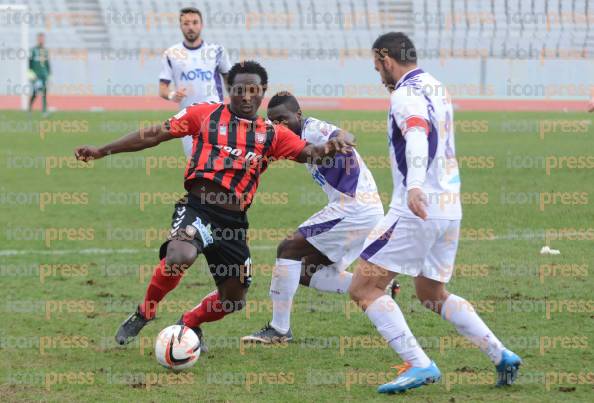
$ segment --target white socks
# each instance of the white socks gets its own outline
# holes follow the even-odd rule
[[[270,287],[270,296],[272,300],[272,317],[271,326],[280,332],[285,333],[289,330],[292,301],[298,287],[301,273],[301,261],[285,259],[277,259]],[[346,271],[340,272],[331,267],[325,266],[312,275],[309,286],[320,291],[327,292],[333,292],[342,294],[347,292],[352,280],[353,274]]]
[[[290,327],[290,317],[293,298],[299,285],[302,264],[301,261],[277,258],[275,267],[273,273],[270,288],[270,296],[272,300],[272,317],[271,326],[281,333],[286,333]]]
[[[342,294],[347,292],[352,280],[353,274],[347,271],[343,271],[341,272],[331,267],[325,266],[314,273],[311,278],[309,287],[325,292],[333,292]]]
[[[420,367],[424,368],[430,365],[431,361],[419,345],[416,339],[412,334],[407,324],[399,307],[393,299],[388,294],[380,297],[370,304],[365,312],[366,314],[376,327],[379,332],[385,339],[390,347],[405,361],[416,367]]]
[[[481,349],[491,360],[496,365],[500,362],[502,353],[504,346],[500,341],[479,317],[470,303],[464,299],[455,295],[451,294],[444,303],[441,312],[442,318],[448,321],[454,325],[460,334],[467,338]]]

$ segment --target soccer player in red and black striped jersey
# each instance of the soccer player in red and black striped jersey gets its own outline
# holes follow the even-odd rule
[[[246,294],[251,281],[250,269],[251,261],[246,239],[248,224],[246,214],[258,186],[260,177],[271,161],[287,158],[303,163],[316,163],[336,153],[349,153],[353,145],[343,136],[339,136],[322,145],[310,145],[284,126],[275,125],[257,115],[267,87],[268,79],[266,70],[257,62],[247,61],[233,66],[229,72],[230,104],[214,103],[195,104],[184,109],[160,126],[134,132],[102,147],[82,146],[75,149],[75,155],[80,160],[86,161],[117,153],[139,151],[178,137],[193,136],[193,153],[185,172],[185,187],[189,194],[175,206],[171,232],[160,251],[161,262],[155,269],[143,302],[121,325],[116,335],[118,344],[125,344],[132,340],[148,322],[155,317],[158,303],[179,283],[184,272],[195,260],[200,253],[205,255],[217,289],[207,296],[192,310],[184,313],[180,322],[202,335],[200,324],[218,320],[244,306]]]

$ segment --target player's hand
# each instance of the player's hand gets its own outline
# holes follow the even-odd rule
[[[418,188],[413,188],[408,191],[408,206],[411,211],[417,216],[425,221],[427,218],[427,211],[426,213],[427,200],[426,196],[422,190]]]
[[[176,91],[171,99],[173,101],[178,103],[182,101],[186,96],[187,95],[186,92],[187,92],[186,88],[184,88],[182,87]]]
[[[29,69],[27,75],[29,81],[33,81],[37,80],[37,76],[35,72],[31,69]]]
[[[352,152],[352,149],[357,145],[355,143],[350,141],[346,139],[342,136],[338,136],[328,140],[325,144],[325,154],[328,155],[336,153],[346,154]]]
[[[81,146],[76,148],[75,148],[74,152],[77,159],[78,160],[86,162],[96,159],[104,158],[105,154],[98,148],[93,146]]]

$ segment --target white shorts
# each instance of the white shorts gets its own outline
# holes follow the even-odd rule
[[[186,157],[186,158],[190,158],[192,154],[193,146],[193,136],[185,136],[181,138],[184,153]]]
[[[414,277],[421,276],[444,283],[450,282],[453,271],[459,238],[460,220],[434,219],[422,220],[418,218],[410,218],[399,216],[392,208],[374,230],[361,253],[361,258],[379,266],[389,271],[409,275]]]
[[[362,210],[355,214],[341,209],[332,205],[327,206],[315,214],[299,226],[298,230],[310,244],[327,257],[333,263],[332,267],[339,271],[345,271],[359,256],[369,235],[383,217],[383,211],[381,207],[376,209],[372,208]]]

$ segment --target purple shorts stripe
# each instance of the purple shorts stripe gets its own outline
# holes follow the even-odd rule
[[[298,230],[306,239],[317,235],[321,234],[330,230],[341,221],[344,219],[342,218],[336,219],[320,223],[307,226],[299,227]]]
[[[360,256],[363,260],[368,260],[387,244],[399,220],[398,218],[393,225],[389,227],[387,231],[378,238],[364,249]]]

